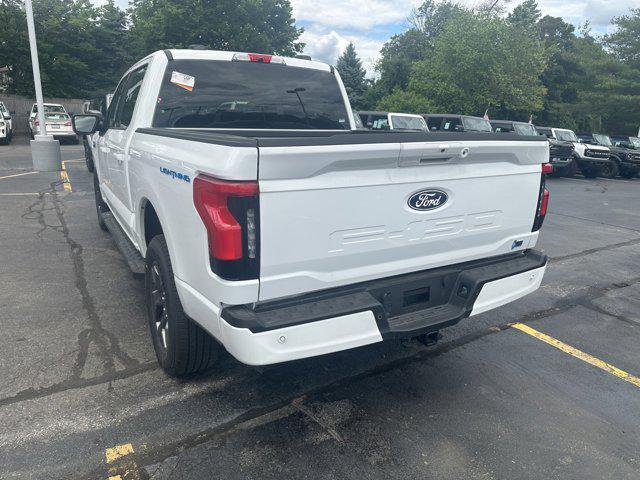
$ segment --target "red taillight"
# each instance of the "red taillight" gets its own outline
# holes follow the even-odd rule
[[[229,182],[205,176],[197,176],[194,181],[194,204],[208,232],[210,253],[214,257],[221,260],[237,260],[243,257],[242,238],[242,229],[238,221],[229,210],[228,203],[230,197],[252,197],[258,193],[257,182]]]
[[[71,121],[67,121],[63,124],[66,126],[71,126]]]
[[[244,61],[258,63],[262,63],[279,64],[286,65],[286,64],[283,58],[278,56],[268,54],[246,53],[235,53],[232,58],[233,61]]]
[[[34,122],[35,127],[36,126],[39,126],[39,121],[37,118]]]
[[[542,165],[542,171],[538,201],[536,205],[536,210],[534,222],[532,229],[532,232],[538,231],[542,226],[547,213],[550,194],[549,190],[546,187],[546,175],[553,171],[553,166],[547,162]]]
[[[212,269],[216,273],[225,279],[241,279],[256,278],[258,265],[257,251],[258,221],[258,182],[236,182],[222,180],[204,175],[198,175],[193,182],[194,205],[206,228]]]
[[[266,54],[261,54],[249,53],[249,58],[251,62],[268,63],[270,63],[272,59],[272,55]]]
[[[544,188],[540,207],[539,216],[543,217],[546,216],[547,212],[548,205],[550,193],[548,189]]]

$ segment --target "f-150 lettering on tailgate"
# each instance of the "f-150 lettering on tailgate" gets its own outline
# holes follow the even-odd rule
[[[404,226],[381,225],[334,231],[329,237],[329,253],[339,253],[348,249],[356,250],[364,244],[368,244],[390,240],[396,243],[405,242],[409,243],[430,240],[436,238],[456,235],[466,232],[475,232],[497,228],[501,226],[502,211],[494,211],[484,212],[440,218],[433,218],[417,221],[413,221]]]

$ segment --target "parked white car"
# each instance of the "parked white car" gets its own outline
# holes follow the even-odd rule
[[[70,115],[66,111],[63,105],[46,103],[44,104],[46,127],[47,134],[52,135],[55,139],[69,141],[74,144],[78,144],[79,140],[73,129]],[[34,103],[29,113],[28,125],[31,138],[40,133],[41,129],[39,123],[37,103]]]
[[[0,143],[5,144],[9,144],[12,138],[13,132],[13,123],[12,116],[10,112],[6,107],[4,103],[0,101]]]
[[[212,367],[220,345],[245,364],[262,365],[325,354],[400,337],[419,337],[427,343],[436,339],[438,330],[526,295],[540,287],[548,258],[534,249],[547,208],[548,194],[545,184],[549,147],[545,137],[497,136],[473,133],[369,132],[358,130],[338,71],[325,63],[269,55],[199,50],[164,50],[148,55],[128,70],[117,87],[107,117],[87,114],[73,116],[76,133],[90,135],[98,131],[95,165],[95,191],[99,225],[109,230],[133,271],[144,276],[148,320],[158,361],[168,374],[181,376]]]

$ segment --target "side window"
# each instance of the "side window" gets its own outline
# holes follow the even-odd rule
[[[110,103],[107,116],[107,122],[108,128],[126,128],[130,123],[138,96],[147,67],[147,65],[145,65],[130,73],[122,79],[117,88]]]
[[[437,118],[429,118],[427,119],[427,123],[429,130],[433,131],[437,131],[439,130],[441,125],[442,120],[443,119],[435,117]]]
[[[116,128],[116,115],[124,87],[128,80],[128,76],[121,80],[115,92],[111,102],[108,109],[107,116],[107,128]]]
[[[127,79],[118,107],[118,112],[116,116],[116,122],[120,128],[125,128],[130,124],[138,97],[146,71],[148,65],[145,65],[130,73]]]

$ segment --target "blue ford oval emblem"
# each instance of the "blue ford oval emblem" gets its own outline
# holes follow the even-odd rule
[[[429,190],[424,190],[416,192],[409,197],[408,202],[409,207],[415,210],[426,211],[436,209],[441,207],[448,201],[448,195],[444,192],[440,190],[431,189]]]

